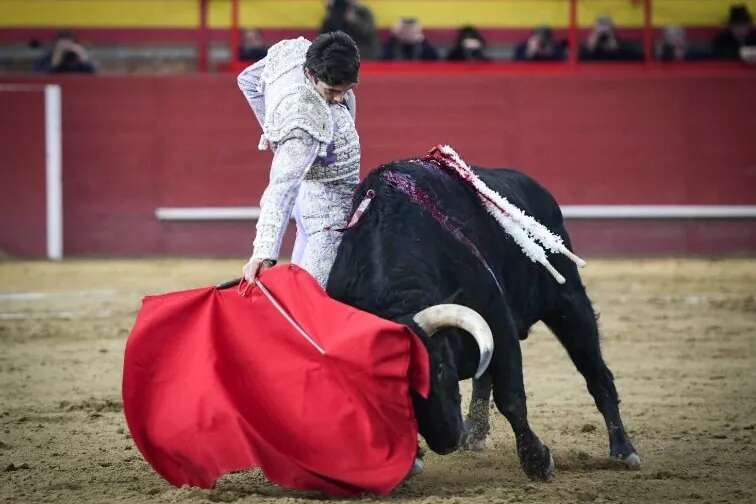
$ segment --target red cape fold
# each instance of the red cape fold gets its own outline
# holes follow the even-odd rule
[[[409,472],[416,452],[418,431],[411,400],[411,388],[426,397],[429,390],[429,359],[424,345],[410,329],[331,299],[308,273],[294,265],[283,265],[265,271],[260,280],[285,311],[326,352],[322,355],[286,318],[257,287],[242,297],[236,289],[204,288],[146,297],[126,346],[122,388],[125,416],[135,443],[150,465],[171,484],[211,488],[220,475],[259,466],[271,481],[287,488],[322,491],[333,496],[354,496],[368,491],[382,496],[391,492]]]

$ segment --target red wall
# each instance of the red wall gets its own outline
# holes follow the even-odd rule
[[[26,256],[44,256],[46,251],[45,146],[45,113],[43,87],[33,89],[0,89],[0,253],[4,250]]]
[[[553,191],[561,204],[756,204],[756,71],[737,67],[645,68],[641,66],[587,66],[571,74],[549,67],[531,67],[387,66],[378,64],[364,69],[358,91],[358,130],[362,140],[364,172],[388,160],[419,155],[437,143],[450,143],[472,164],[516,167],[529,173]],[[51,78],[0,78],[6,80],[61,83],[63,90],[64,249],[66,255],[210,254],[244,256],[249,252],[253,223],[160,223],[153,214],[159,206],[256,206],[267,181],[270,153],[256,151],[259,129],[231,74],[168,76],[66,76]],[[756,221],[713,221],[572,221],[569,225],[581,254],[756,252]],[[22,132],[39,128],[33,105],[14,101],[0,93],[3,105],[0,132],[15,132],[0,138],[3,176],[43,191],[42,181],[28,177],[29,165],[40,161],[36,144],[14,139],[34,137]],[[12,221],[5,209],[30,205],[26,194],[2,185],[2,228]],[[34,254],[39,247],[19,234],[9,239],[4,233],[0,247],[13,254]]]

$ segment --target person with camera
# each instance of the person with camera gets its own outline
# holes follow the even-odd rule
[[[450,50],[446,57],[447,61],[476,61],[480,62],[485,61],[491,61],[486,52],[486,40],[478,30],[472,26],[465,26],[459,30],[456,43]]]
[[[394,27],[391,35],[386,42],[383,49],[383,59],[390,61],[434,61],[438,60],[440,56],[437,50],[427,39],[417,18],[411,17],[406,17],[400,19]]]
[[[643,54],[639,46],[630,41],[619,38],[616,32],[613,20],[607,16],[601,16],[597,18],[593,28],[585,44],[581,47],[580,54],[580,60],[607,61],[637,61],[643,59]]]
[[[730,7],[727,28],[718,34],[712,43],[712,56],[717,59],[736,60],[741,59],[752,63],[756,62],[756,30],[753,26],[753,20],[750,12],[746,5],[734,5]]]
[[[536,28],[528,39],[517,46],[515,50],[514,59],[518,61],[563,61],[567,57],[565,41],[558,41],[554,38],[553,31],[549,26],[541,26]]]
[[[59,33],[54,42],[52,49],[35,63],[35,71],[47,73],[94,73],[96,69],[85,48],[77,42],[72,32],[65,31]]]
[[[381,47],[377,32],[373,15],[369,8],[361,4],[356,0],[328,0],[326,16],[321,26],[320,33],[343,31],[352,37],[359,49],[361,60],[374,60],[380,57]]]
[[[238,60],[254,62],[263,59],[267,54],[268,49],[263,40],[262,33],[259,29],[247,29],[242,34],[242,40],[238,52]]]

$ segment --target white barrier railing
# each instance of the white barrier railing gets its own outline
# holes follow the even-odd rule
[[[45,158],[46,230],[46,252],[49,259],[60,260],[63,256],[63,217],[62,172],[62,97],[61,86],[56,84],[35,84],[0,84],[0,92],[24,92],[43,93],[44,99]]]
[[[561,207],[564,217],[570,219],[713,219],[756,218],[756,205],[565,205]],[[260,214],[260,207],[162,207],[156,209],[155,215],[159,220],[172,221],[203,221],[226,220],[256,220]]]

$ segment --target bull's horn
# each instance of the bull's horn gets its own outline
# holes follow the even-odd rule
[[[487,368],[491,360],[494,347],[493,337],[489,326],[480,314],[470,308],[455,304],[439,304],[427,308],[417,313],[412,319],[431,337],[439,330],[446,327],[456,327],[464,330],[474,337],[479,347],[480,357],[478,368],[475,375],[476,379],[481,377]]]

